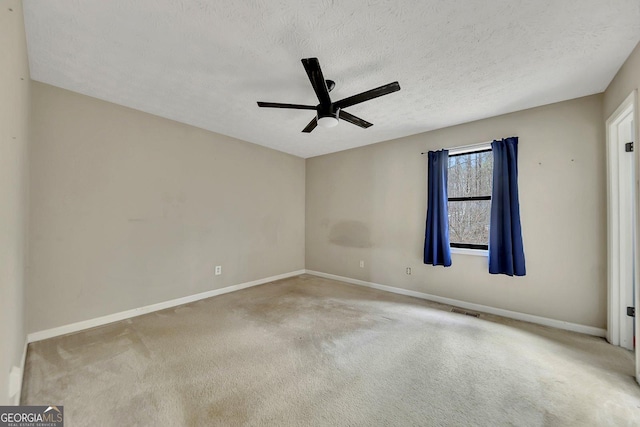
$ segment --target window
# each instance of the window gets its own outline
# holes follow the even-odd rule
[[[471,152],[455,153],[455,150],[450,150],[455,154],[449,154],[448,171],[448,204],[450,247],[455,248],[463,248],[481,250],[488,250],[493,168],[493,158],[490,146],[487,148],[481,148]]]

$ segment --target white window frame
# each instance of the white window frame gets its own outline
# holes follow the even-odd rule
[[[474,152],[492,149],[492,141],[482,143],[458,147],[448,149],[449,156],[456,155],[470,154]],[[478,256],[483,256],[488,257],[489,249],[482,249],[460,248],[450,246],[450,251],[452,254],[456,254]]]

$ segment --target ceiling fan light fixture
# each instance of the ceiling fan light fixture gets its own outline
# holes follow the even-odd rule
[[[327,116],[323,116],[325,117],[319,117],[317,121],[320,126],[327,128],[331,128],[337,126],[339,122],[339,120],[335,117]]]

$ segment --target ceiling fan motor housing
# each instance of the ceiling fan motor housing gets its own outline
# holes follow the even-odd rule
[[[325,117],[329,117],[337,119],[339,118],[339,113],[340,109],[338,108],[334,108],[333,105],[326,106],[318,105],[317,113],[317,117],[320,118]]]
[[[333,105],[324,108],[320,105],[318,106],[317,121],[318,125],[325,127],[333,127],[337,125],[339,121],[339,108],[333,108]]]

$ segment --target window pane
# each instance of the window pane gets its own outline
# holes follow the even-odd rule
[[[491,200],[482,200],[480,201],[452,201],[448,202],[450,243],[462,243],[487,245],[489,238],[489,225]]]
[[[449,157],[448,172],[448,198],[457,197],[490,196],[491,192],[493,161],[493,156],[491,151],[486,152],[472,153],[457,156]]]

